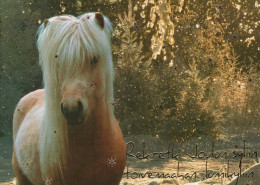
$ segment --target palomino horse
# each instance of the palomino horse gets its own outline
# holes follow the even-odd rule
[[[39,28],[37,44],[39,52],[39,58],[44,78],[44,89],[32,92],[21,99],[15,110],[13,124],[13,138],[14,142],[13,153],[13,165],[18,185],[26,185],[30,184],[39,185],[45,184],[62,185],[118,185],[123,174],[126,160],[126,149],[122,134],[113,112],[113,85],[114,75],[111,50],[111,22],[100,13],[87,13],[77,18],[72,16],[56,16],[45,21]]]

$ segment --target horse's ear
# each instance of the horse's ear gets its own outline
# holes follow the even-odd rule
[[[101,26],[102,29],[104,29],[105,22],[104,19],[103,15],[101,13],[97,12],[95,15],[95,18],[100,26]]]
[[[47,25],[49,21],[50,20],[46,19],[44,21],[44,27],[45,29]]]

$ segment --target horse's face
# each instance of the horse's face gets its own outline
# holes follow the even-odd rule
[[[71,80],[69,80],[63,84],[62,89],[61,111],[64,117],[67,121],[67,123],[73,125],[83,123],[86,118],[94,107],[98,100],[103,99],[104,92],[104,88],[102,82],[102,78],[101,67],[98,60],[95,56],[91,61],[86,63],[82,70],[75,75]]]

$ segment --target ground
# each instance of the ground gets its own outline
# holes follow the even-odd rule
[[[260,143],[258,143],[260,135],[256,133],[243,135],[223,136],[219,139],[215,140],[205,137],[198,138],[182,143],[174,143],[162,141],[158,138],[154,138],[147,136],[137,136],[127,137],[126,141],[128,148],[127,166],[120,185],[152,185],[161,184],[165,185],[170,184],[192,184],[196,185],[213,184],[226,184],[231,181],[231,174],[234,173],[238,175],[241,169],[243,171],[254,164],[258,162],[257,151],[260,151]],[[6,136],[4,137],[0,137],[0,185],[6,185],[15,184],[14,174],[12,170],[11,160],[12,152],[12,140],[11,136]],[[222,173],[222,174],[229,174],[229,177],[217,176]],[[250,181],[251,176],[248,173],[246,178]],[[116,165],[116,158],[113,164],[111,168]],[[137,159],[140,158],[145,158],[145,157],[149,159]],[[206,173],[209,175],[205,178]],[[201,183],[194,183],[199,181]]]
[[[12,161],[12,137],[10,136],[6,136],[4,137],[0,137],[0,184],[7,185],[8,185],[12,184],[12,180],[14,177],[14,173],[13,173],[11,161]]]

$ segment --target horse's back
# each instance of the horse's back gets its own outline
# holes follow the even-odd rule
[[[17,132],[18,132],[19,128],[25,117],[28,112],[37,104],[41,105],[43,104],[44,96],[44,91],[43,89],[39,89],[28,94],[21,98],[15,109],[15,111],[13,117],[13,136],[14,140],[15,140]]]

